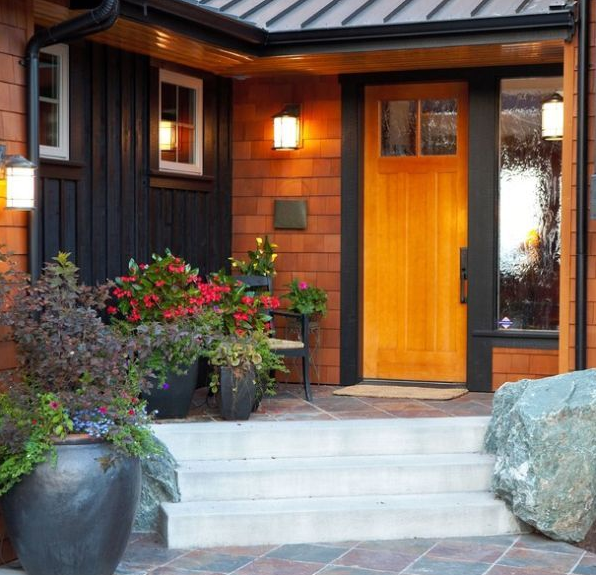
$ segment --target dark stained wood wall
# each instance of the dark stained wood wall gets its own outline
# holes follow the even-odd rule
[[[129,257],[145,262],[153,252],[163,253],[166,247],[199,267],[202,272],[214,271],[225,265],[231,249],[230,81],[194,70],[177,70],[203,77],[204,86],[204,113],[205,177],[181,177],[159,173],[157,169],[157,70],[161,63],[151,62],[147,57],[88,42],[73,44],[70,49],[71,152],[69,162],[43,161],[41,167],[42,189],[42,257],[46,262],[60,250],[71,252],[80,268],[83,281],[93,283],[125,273]]]

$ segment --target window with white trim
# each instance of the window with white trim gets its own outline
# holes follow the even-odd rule
[[[159,87],[159,170],[192,174],[197,175],[202,174],[203,164],[203,105],[202,80],[166,70],[160,70]]]
[[[44,158],[69,160],[69,50],[67,45],[59,44],[42,49],[39,58],[39,126],[40,156]]]

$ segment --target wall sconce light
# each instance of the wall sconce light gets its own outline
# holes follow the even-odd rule
[[[6,145],[0,145],[0,196],[6,198],[6,209],[23,210],[31,210],[35,209],[35,175],[36,165],[25,158],[19,155],[6,155]]]
[[[159,126],[159,147],[160,151],[171,151],[176,149],[176,143],[177,139],[176,134],[176,123],[171,121],[161,120]]]
[[[295,150],[299,148],[301,143],[301,130],[300,124],[301,108],[299,104],[288,104],[278,113],[273,116],[274,124],[274,137],[273,150]]]
[[[542,137],[544,140],[553,141],[561,140],[563,137],[564,121],[564,104],[562,96],[558,93],[556,93],[542,103]]]

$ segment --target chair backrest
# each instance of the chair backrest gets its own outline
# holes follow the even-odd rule
[[[243,275],[236,276],[232,276],[236,279],[242,282],[251,288],[256,289],[260,289],[264,291],[268,291],[271,295],[273,291],[273,282],[271,276]]]

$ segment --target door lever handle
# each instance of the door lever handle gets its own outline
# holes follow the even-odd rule
[[[468,248],[463,246],[460,250],[460,304],[467,304],[468,298],[467,292],[468,282]]]

